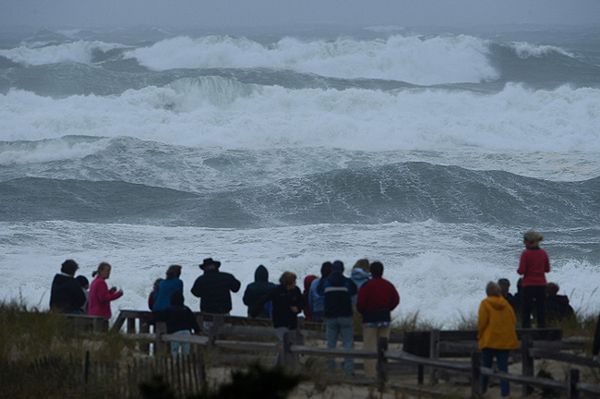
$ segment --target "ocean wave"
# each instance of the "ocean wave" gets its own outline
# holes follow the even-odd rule
[[[137,59],[139,63],[153,70],[164,70],[176,68],[254,68],[261,67],[293,70],[304,73],[312,73],[324,76],[342,78],[370,78],[396,80],[417,84],[431,84],[486,81],[498,79],[498,74],[487,60],[488,49],[486,41],[467,35],[429,37],[394,35],[385,39],[363,40],[348,38],[339,38],[333,41],[316,40],[306,41],[288,37],[270,45],[266,45],[244,38],[236,38],[225,36],[208,36],[199,38],[179,37],[160,41],[148,47],[139,48],[126,52],[125,56]]]
[[[414,89],[391,92],[357,89],[340,90],[306,89],[295,90],[274,86],[245,85],[225,78],[207,77],[196,80],[185,80],[162,87],[148,87],[138,90],[128,90],[117,96],[74,96],[57,99],[39,96],[27,91],[11,90],[0,99],[0,140],[33,140],[71,135],[84,135],[110,137],[127,136],[173,144],[231,148],[269,148],[287,146],[318,146],[356,150],[422,150],[553,151],[600,152],[600,130],[593,128],[600,125],[600,89],[560,87],[554,90],[533,90],[510,84],[498,93],[484,94],[463,91],[436,89]]]
[[[16,48],[0,50],[0,55],[20,64],[29,65],[42,65],[47,64],[71,62],[88,64],[94,62],[94,55],[98,53],[126,47],[125,45],[114,43],[107,43],[99,41],[80,41],[57,44],[41,45],[30,44],[21,46]]]
[[[575,54],[569,52],[562,48],[556,46],[548,45],[535,45],[530,43],[524,42],[514,42],[510,45],[515,51],[517,55],[521,58],[535,57],[539,58],[546,55],[554,53],[562,55],[567,57],[576,58]]]
[[[122,182],[98,182],[33,178],[22,178],[0,183],[0,196],[5,206],[0,212],[0,221],[68,220],[105,223],[123,223],[242,228],[323,223],[375,224],[393,222],[421,222],[429,220],[445,223],[481,223],[494,225],[584,227],[600,224],[600,178],[579,182],[553,182],[493,171],[476,171],[450,166],[439,166],[423,163],[400,163],[371,168],[338,170],[283,180],[261,186],[238,190],[198,194]]]

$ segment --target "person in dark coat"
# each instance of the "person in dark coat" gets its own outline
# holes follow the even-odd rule
[[[231,274],[219,271],[220,264],[222,263],[211,258],[207,258],[198,266],[205,272],[201,276],[197,278],[191,290],[192,294],[200,299],[200,310],[203,312],[218,314],[229,314],[232,308],[231,296],[230,292],[238,292],[242,284]]]
[[[324,314],[326,326],[326,331],[327,347],[331,349],[336,348],[338,337],[340,337],[344,349],[352,349],[354,332],[353,329],[353,311],[352,298],[357,294],[357,286],[353,281],[343,275],[344,267],[342,261],[335,261],[332,265],[332,273],[325,279],[323,284],[318,287],[319,294],[324,296],[325,302]],[[354,371],[353,361],[351,357],[344,358],[344,372],[348,375],[352,375]],[[335,362],[333,359],[329,364],[330,369],[335,369]]]
[[[599,315],[596,327],[594,336],[592,352],[594,360],[598,361],[599,360],[600,346],[600,317]]]
[[[575,319],[575,314],[574,310],[570,305],[568,297],[565,295],[558,295],[560,287],[555,283],[549,282],[546,288],[547,294],[545,303],[546,307],[546,317],[549,322],[560,322],[565,320]]]
[[[86,297],[79,282],[73,277],[79,268],[77,263],[71,259],[66,259],[61,266],[61,272],[55,275],[52,284],[50,298],[50,310],[63,313],[81,313],[82,308],[86,302]]]
[[[163,280],[162,278],[159,278],[154,281],[152,290],[149,295],[148,297],[147,304],[148,302],[148,307],[152,312],[155,303],[158,292],[158,291],[160,284]]]
[[[284,272],[279,279],[280,284],[271,290],[263,302],[271,301],[273,308],[272,317],[273,325],[277,332],[278,337],[282,339],[285,332],[297,329],[297,315],[302,311],[304,304],[302,293],[296,284],[297,276],[291,272]]]
[[[533,307],[535,306],[537,327],[543,329],[546,325],[545,310],[546,288],[547,282],[545,276],[546,273],[550,272],[550,265],[549,258],[545,250],[540,248],[539,244],[543,239],[543,235],[533,230],[525,233],[523,237],[523,242],[526,248],[521,255],[518,270],[518,274],[523,275],[523,295],[521,303],[521,318],[522,328],[531,328],[531,316]]]
[[[176,291],[171,297],[171,305],[164,310],[159,311],[154,313],[154,320],[166,322],[167,334],[190,335],[193,333],[198,334],[200,330],[199,324],[190,308],[184,305],[184,297],[181,291]],[[181,354],[186,355],[190,353],[190,343],[185,343],[171,342],[171,355],[174,356],[178,355],[181,347]]]
[[[87,306],[88,292],[90,285],[89,281],[85,276],[81,275],[78,276],[74,278],[76,279],[76,280],[79,284],[83,293],[84,293],[85,297],[85,302],[81,309],[80,313],[85,314],[87,314]]]
[[[265,266],[259,265],[255,272],[254,282],[249,284],[246,288],[243,297],[243,302],[248,308],[248,316],[252,318],[270,318],[271,314],[271,302],[264,303],[262,301],[263,298],[268,295],[271,290],[277,285],[268,281],[269,275],[268,271]]]

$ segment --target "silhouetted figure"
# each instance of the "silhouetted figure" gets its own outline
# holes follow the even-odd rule
[[[220,264],[222,263],[211,258],[207,258],[198,266],[205,272],[201,276],[197,278],[191,290],[192,294],[200,299],[200,310],[203,312],[218,314],[229,314],[232,308],[231,296],[231,292],[238,292],[242,284],[231,274],[219,271]]]
[[[344,267],[342,261],[335,261],[332,265],[332,271],[327,278],[324,279],[324,283],[319,285],[318,292],[324,296],[325,302],[325,309],[324,313],[326,328],[327,347],[331,349],[336,348],[338,337],[341,338],[343,349],[352,349],[354,336],[353,327],[353,312],[352,299],[356,294],[357,288],[354,282],[343,275]],[[352,375],[354,370],[354,365],[351,357],[344,358],[344,372],[348,375]],[[335,369],[335,360],[332,359],[329,364],[330,369]]]
[[[81,275],[80,275],[76,277],[75,278],[77,282],[78,282],[85,297],[85,302],[81,308],[81,312],[79,313],[86,314],[87,314],[87,307],[88,293],[89,285],[90,287],[89,281],[85,276]]]
[[[539,243],[543,240],[543,236],[539,233],[535,231],[529,231],[524,234],[524,243],[526,248],[521,254],[518,273],[523,276],[522,321],[522,328],[531,328],[531,313],[533,305],[535,304],[537,325],[538,328],[544,328],[546,324],[545,315],[546,282],[545,273],[550,272],[550,265],[548,256],[545,250],[539,248]]]
[[[159,278],[154,281],[152,290],[149,295],[147,300],[148,304],[148,308],[152,311],[156,300],[156,296],[157,296],[160,283],[163,279]]]
[[[555,283],[550,282],[546,287],[547,295],[545,303],[546,307],[546,317],[549,322],[559,322],[575,318],[575,313],[573,309],[570,305],[568,297],[565,295],[558,295],[560,287]]]
[[[90,286],[88,298],[88,314],[94,316],[99,316],[109,320],[112,316],[111,307],[111,302],[119,298],[123,295],[123,291],[119,290],[115,287],[108,288],[106,281],[110,277],[112,266],[106,262],[99,263],[97,270],[91,275],[95,277]]]
[[[317,292],[318,285],[331,273],[332,269],[332,263],[327,261],[322,264],[320,271],[321,277],[315,280],[311,283],[308,300],[309,298],[308,306],[310,306],[312,315],[313,321],[319,322],[323,321],[324,311],[324,297]]]
[[[181,291],[175,291],[171,297],[171,305],[162,311],[155,312],[155,321],[161,321],[166,322],[167,334],[188,335],[200,332],[200,328],[194,315],[190,308],[184,305],[184,297]],[[180,350],[182,355],[188,355],[190,352],[190,343],[171,342],[171,355],[175,356],[179,354]]]
[[[174,294],[180,292],[183,296],[183,287],[184,289],[183,281],[180,279],[182,267],[179,265],[170,265],[166,272],[166,278],[160,281],[152,309],[154,311],[161,311],[167,309],[171,304],[171,299]]]
[[[296,283],[297,277],[294,273],[285,271],[281,276],[279,280],[279,285],[272,289],[268,295],[262,300],[265,302],[272,301],[272,317],[273,325],[276,330],[277,336],[282,339],[286,331],[297,330],[297,315],[301,312],[304,305],[302,294]]]
[[[358,292],[357,309],[361,313],[363,320],[363,346],[365,350],[375,351],[380,337],[389,338],[390,333],[391,313],[399,304],[400,300],[399,294],[393,284],[382,277],[384,269],[382,262],[372,262],[370,268],[372,278],[360,288]],[[374,377],[376,374],[376,362],[373,360],[364,360],[365,372],[367,376]]]
[[[514,301],[514,297],[513,296],[510,292],[510,282],[507,278],[502,278],[497,281],[497,283],[500,288],[501,292],[501,296],[505,299],[512,305]]]
[[[79,313],[86,302],[86,298],[79,283],[74,277],[75,274],[78,269],[78,265],[73,259],[66,259],[61,266],[61,272],[55,275],[51,286],[50,303],[50,310],[63,313]]]
[[[255,271],[255,275],[254,282],[249,284],[246,288],[243,297],[243,302],[248,308],[247,313],[249,317],[256,318],[270,318],[271,314],[271,306],[272,308],[271,302],[263,303],[262,299],[269,294],[269,292],[277,285],[268,281],[269,277],[269,273],[266,267],[260,264]]]
[[[508,302],[502,297],[500,288],[495,282],[489,282],[486,287],[487,298],[483,300],[480,304],[478,315],[478,345],[482,352],[482,365],[488,368],[492,367],[493,360],[495,357],[498,369],[503,372],[508,372],[508,361],[510,350],[518,348],[519,344],[517,339],[516,330],[516,317],[512,308]],[[504,397],[510,395],[510,388],[508,380],[500,380],[501,394]],[[488,376],[482,377],[482,392],[487,391],[488,380]]]
[[[303,296],[303,300],[305,305],[303,311],[305,316],[305,320],[309,321],[313,321],[313,316],[311,307],[307,305],[309,303],[310,289],[312,282],[318,279],[318,275],[310,274],[305,277],[303,282],[304,288],[303,293],[302,291]]]

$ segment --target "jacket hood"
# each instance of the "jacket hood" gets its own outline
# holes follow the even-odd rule
[[[269,274],[267,269],[263,265],[259,265],[255,271],[255,282],[268,282],[268,280]]]
[[[351,279],[355,281],[367,281],[371,277],[370,273],[367,272],[360,268],[356,268],[352,270],[351,275]]]
[[[309,290],[312,283],[312,282],[318,278],[316,275],[312,275],[312,274],[306,276],[303,281],[305,291],[307,291]]]
[[[343,274],[344,270],[344,265],[342,261],[337,260],[333,262],[332,267],[332,272],[338,272],[342,274]]]
[[[495,310],[499,311],[502,310],[508,306],[509,306],[508,302],[503,298],[499,296],[489,296],[484,300],[485,304]]]

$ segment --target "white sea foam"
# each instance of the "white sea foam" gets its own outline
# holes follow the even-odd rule
[[[574,54],[562,48],[556,46],[548,45],[537,45],[526,42],[513,42],[511,45],[514,49],[517,55],[521,58],[537,57],[537,58],[553,53],[559,54],[565,56],[571,57],[575,57]]]
[[[320,225],[244,230],[92,224],[65,222],[45,222],[25,224],[0,223],[0,274],[6,283],[0,299],[16,299],[21,295],[28,304],[47,307],[50,283],[65,258],[75,258],[80,264],[82,274],[89,276],[99,262],[105,260],[114,265],[110,283],[123,288],[126,296],[113,304],[113,309],[132,308],[145,309],[147,295],[155,278],[163,276],[168,264],[182,264],[186,299],[189,306],[197,310],[197,300],[188,292],[200,271],[197,266],[203,257],[212,256],[222,261],[224,271],[233,272],[245,285],[252,281],[256,266],[262,263],[268,267],[274,282],[284,270],[296,271],[300,282],[306,274],[318,274],[320,264],[325,260],[342,259],[348,270],[356,259],[363,257],[381,260],[385,266],[385,276],[397,286],[401,296],[401,305],[393,315],[400,318],[419,311],[420,318],[450,327],[460,321],[461,316],[468,317],[475,314],[487,282],[502,277],[508,277],[515,288],[517,276],[515,272],[521,248],[513,230],[463,224],[442,224],[429,221],[424,223],[357,226],[349,225]],[[545,245],[552,257],[553,271],[548,278],[561,284],[561,291],[570,295],[575,308],[586,315],[599,311],[596,283],[600,277],[600,267],[575,259],[557,259],[553,258],[553,242],[549,239]],[[234,314],[246,314],[241,292],[233,296]]]
[[[142,65],[155,70],[163,70],[175,68],[213,68],[218,67],[241,68],[252,68],[261,67],[281,69],[290,69],[300,72],[318,74],[324,76],[344,78],[373,78],[405,81],[417,84],[429,84],[467,82],[477,82],[496,79],[498,74],[488,61],[488,45],[486,41],[467,35],[428,37],[395,35],[387,38],[366,41],[349,38],[339,38],[334,41],[317,40],[303,41],[293,38],[284,38],[274,44],[266,45],[244,38],[234,38],[226,36],[208,36],[199,38],[181,37],[163,40],[150,46],[129,51],[126,56],[136,58]]]
[[[30,65],[40,65],[65,62],[88,63],[92,62],[93,51],[96,49],[103,51],[107,51],[112,49],[125,47],[124,45],[113,43],[107,43],[99,41],[75,41],[73,42],[37,47],[30,44],[11,49],[0,50],[0,55],[8,58],[15,62]]]
[[[164,87],[149,87],[139,90],[129,90],[118,96],[75,96],[59,99],[40,96],[27,91],[13,90],[0,97],[0,140],[56,138],[64,135],[121,136],[125,135],[175,144],[230,148],[259,148],[285,146],[314,146],[366,150],[430,150],[437,151],[465,149],[481,151],[571,151],[600,152],[600,89],[560,87],[554,90],[532,90],[516,85],[508,85],[500,92],[493,94],[427,89],[390,92],[357,89],[339,90],[307,89],[295,90],[277,87],[247,85],[221,78],[204,78],[197,81],[183,81]]]
[[[73,142],[67,139],[58,139],[56,140],[47,140],[32,142],[0,143],[0,166],[5,166],[18,165],[32,163],[41,163],[67,159],[71,160],[75,159],[79,159],[97,152],[105,148],[110,141],[107,139],[88,141],[77,141]]]

